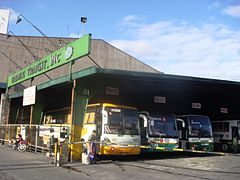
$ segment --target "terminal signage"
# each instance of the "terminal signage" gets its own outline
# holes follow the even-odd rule
[[[119,88],[111,87],[106,87],[106,89],[105,93],[109,95],[115,95],[115,96],[119,95]]]
[[[15,85],[46,72],[54,69],[67,63],[71,61],[89,54],[90,52],[90,42],[91,36],[92,35],[88,34],[77,40],[72,42],[60,49],[54,52],[47,56],[46,56],[39,60],[34,62],[28,66],[8,76],[8,87]]]
[[[154,96],[154,103],[160,103],[165,104],[166,102],[166,97],[158,96]]]
[[[202,107],[201,108],[201,103],[197,103],[195,102],[193,103],[192,104],[192,108],[195,109],[201,109]]]
[[[228,108],[222,108],[224,107],[220,108],[221,113],[226,113],[224,114],[228,113]]]
[[[34,86],[24,89],[23,96],[23,106],[31,105],[35,104],[36,96],[36,86]]]

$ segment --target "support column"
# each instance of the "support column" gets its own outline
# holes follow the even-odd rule
[[[1,123],[3,124],[7,124],[9,123],[9,119],[10,103],[10,99],[9,99],[7,94],[2,94],[1,97],[1,108],[2,106],[1,113]]]
[[[73,84],[74,83],[72,91],[71,111],[72,118],[71,125],[71,133],[70,142],[80,142],[81,140],[81,133],[86,107],[88,103],[89,95],[89,90],[88,90],[85,82],[83,81],[78,80],[74,80]],[[71,154],[70,155],[71,161],[74,160],[78,160],[81,158],[82,150],[82,145],[80,144],[74,144],[70,146],[71,150]]]

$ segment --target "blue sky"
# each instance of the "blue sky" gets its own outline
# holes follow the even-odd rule
[[[49,36],[64,37],[77,37],[81,36],[82,26],[80,22],[81,16],[85,16],[89,19],[84,29],[86,33],[92,33],[93,38],[102,39],[125,51],[144,62],[159,70],[169,74],[184,75],[229,80],[240,81],[240,72],[237,67],[240,67],[240,0],[117,0],[88,0],[86,1],[78,0],[0,0],[0,8],[11,10],[11,20],[9,25],[9,29],[18,35],[29,35],[40,36],[40,34],[25,21],[15,25],[17,14],[22,14]]]

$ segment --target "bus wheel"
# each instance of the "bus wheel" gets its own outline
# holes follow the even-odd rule
[[[222,151],[226,152],[228,149],[228,145],[226,144],[222,144]]]

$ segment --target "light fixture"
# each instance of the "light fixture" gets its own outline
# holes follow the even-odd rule
[[[81,21],[82,23],[86,23],[87,21],[87,17],[81,17]]]
[[[33,27],[45,38],[48,42],[56,48],[58,48],[53,42],[52,44],[52,40],[51,42],[48,37],[47,37],[45,33],[44,33],[36,26],[29,20],[24,16],[21,14],[19,14],[17,18],[16,24],[17,24],[22,21],[22,17],[23,18]]]
[[[17,24],[22,21],[21,14],[17,17],[16,25]]]
[[[87,17],[81,17],[82,29],[82,37],[84,35],[85,25],[87,21]]]
[[[32,63],[29,63],[29,62],[25,60],[24,63],[26,65],[30,65]]]
[[[61,39],[59,39],[59,45],[62,46],[64,42],[65,46],[67,43]]]

